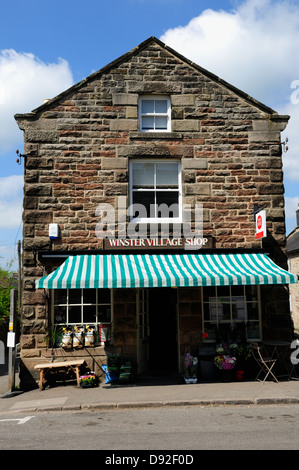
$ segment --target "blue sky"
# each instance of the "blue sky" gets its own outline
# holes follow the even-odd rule
[[[187,57],[281,113],[291,115],[291,120],[283,137],[289,136],[289,151],[283,155],[287,224],[287,234],[295,227],[295,213],[299,197],[299,2],[294,0],[150,0],[116,0],[112,2],[91,0],[84,2],[76,0],[30,0],[24,1],[16,0],[1,4],[0,27],[0,256],[1,267],[10,259],[17,261],[17,241],[21,239],[22,229],[21,219],[23,166],[16,163],[16,148],[23,152],[23,136],[13,118],[14,114],[30,111],[41,104],[44,98],[51,98],[135,47],[150,36],[155,36]]]

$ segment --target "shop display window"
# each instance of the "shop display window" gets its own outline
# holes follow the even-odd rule
[[[112,305],[112,290],[108,289],[58,289],[52,291],[52,321],[53,327],[57,326],[75,328],[76,325],[80,325],[85,328],[91,325],[99,334],[99,342],[103,339],[100,337],[105,331],[108,336],[107,330],[110,330],[112,318],[111,319]]]
[[[259,290],[259,286],[213,286],[202,289],[203,309],[203,330],[208,341],[215,341],[219,335],[221,331],[227,331],[229,334],[241,324],[245,325],[247,339],[255,340],[259,340],[261,336],[260,331],[260,313]]]

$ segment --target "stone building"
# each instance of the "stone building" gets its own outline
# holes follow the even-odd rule
[[[23,293],[21,349],[23,386],[35,385],[34,363],[57,358],[84,357],[89,366],[99,371],[109,351],[132,357],[138,363],[138,372],[163,364],[178,370],[186,348],[196,353],[203,341],[213,343],[222,335],[226,336],[241,325],[245,326],[248,340],[267,338],[291,339],[292,331],[287,284],[296,280],[286,272],[285,238],[284,194],[280,135],[289,120],[181,55],[153,37],[121,57],[28,114],[17,114],[15,118],[24,135]],[[56,326],[92,325],[97,331],[95,347],[78,349],[50,348],[49,340]],[[254,214],[256,204],[267,212],[267,236],[257,240]],[[197,211],[202,218],[195,227]],[[158,211],[161,203],[166,211]]]

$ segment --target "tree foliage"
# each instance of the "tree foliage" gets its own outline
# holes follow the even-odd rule
[[[13,273],[11,270],[11,266],[10,264],[5,268],[0,267],[0,328],[7,326],[9,322],[10,312],[10,290],[15,287],[13,277]]]

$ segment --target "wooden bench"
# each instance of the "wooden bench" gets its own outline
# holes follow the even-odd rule
[[[66,372],[66,369],[70,369],[75,372],[78,386],[80,386],[79,371],[80,367],[84,364],[85,360],[74,360],[70,361],[56,362],[48,363],[44,363],[35,365],[34,369],[40,369],[40,377],[39,386],[40,390],[43,390],[45,385],[46,380],[46,375],[50,372],[55,372],[62,371]]]

